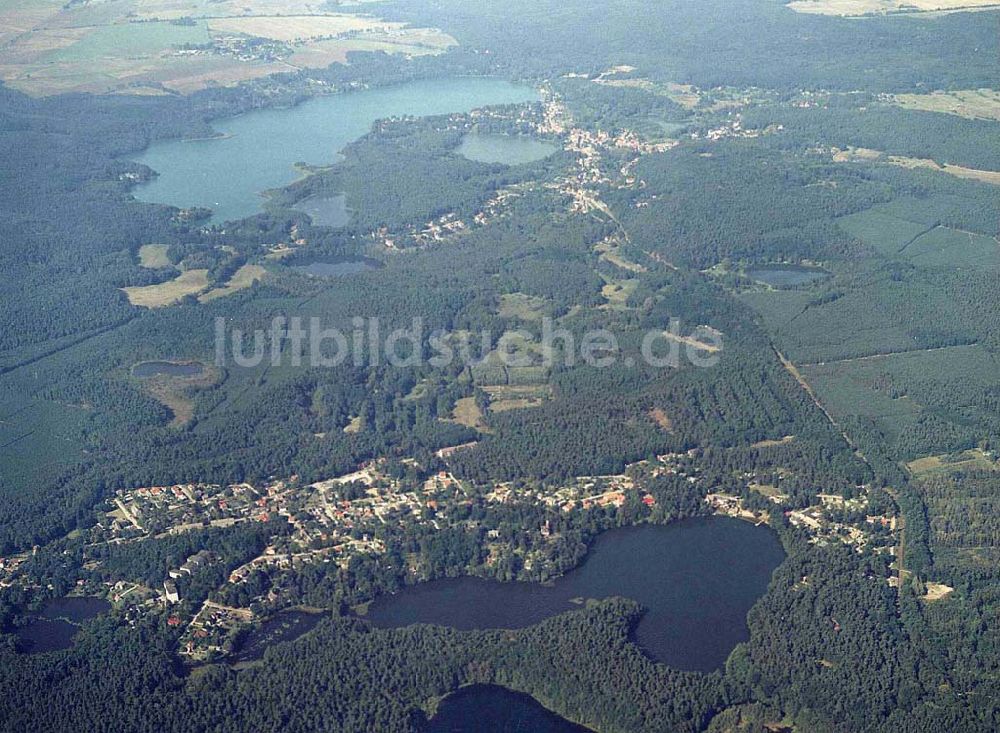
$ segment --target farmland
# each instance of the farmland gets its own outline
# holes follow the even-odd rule
[[[208,302],[218,298],[227,296],[250,287],[256,282],[264,278],[266,271],[261,265],[248,264],[240,267],[224,285],[213,288],[199,297],[199,302]]]
[[[794,0],[786,5],[793,10],[802,13],[851,17],[890,13],[902,13],[955,12],[996,7],[997,3],[993,0]]]
[[[398,22],[388,22],[367,14],[336,12],[308,3],[261,0],[215,3],[180,0],[126,0],[114,3],[72,3],[62,6],[36,0],[17,10],[0,11],[0,46],[0,78],[10,85],[34,95],[48,95],[72,91],[103,92],[115,91],[142,94],[188,93],[216,85],[230,85],[272,74],[345,63],[350,52],[381,51],[411,56],[439,53],[456,44],[453,38],[435,29],[414,27]]]
[[[919,168],[942,172],[960,178],[976,180],[995,185],[1000,185],[1000,171],[984,170],[946,163],[939,163],[930,159],[896,155],[889,155],[877,150],[862,148],[852,148],[835,152],[833,158],[837,162],[850,162],[854,161],[873,162],[882,162],[906,168]]]
[[[978,448],[952,453],[928,456],[913,460],[906,464],[907,470],[914,476],[918,478],[925,478],[930,476],[951,474],[970,471],[991,471],[1000,470],[1000,464],[995,457]]]
[[[168,245],[164,244],[148,244],[142,246],[139,251],[140,266],[149,269],[156,269],[169,267],[173,266],[167,255]]]
[[[127,287],[122,289],[128,297],[132,305],[148,308],[159,308],[175,304],[185,297],[191,295],[197,295],[209,287],[208,270],[204,269],[194,269],[183,272],[174,279],[155,285]]]
[[[990,89],[938,91],[927,94],[897,94],[892,97],[893,102],[903,108],[950,114],[971,119],[982,119],[1000,121],[1000,92]]]

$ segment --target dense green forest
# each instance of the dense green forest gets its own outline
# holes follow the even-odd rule
[[[837,158],[848,147],[997,172],[997,120],[901,108],[891,94],[996,87],[997,11],[847,18],[794,13],[777,0],[589,4],[393,1],[379,5],[385,17],[443,29],[460,44],[437,56],[352,52],[349,61],[181,95],[26,95],[0,85],[0,593],[0,730],[420,731],[440,698],[468,684],[497,684],[530,695],[555,712],[598,731],[728,731],[772,724],[798,731],[988,731],[1000,729],[997,653],[1000,409],[1000,201],[995,183],[876,157]],[[715,673],[684,672],[653,661],[632,642],[643,609],[627,598],[591,602],[525,629],[464,632],[427,625],[381,630],[353,615],[358,606],[425,580],[467,575],[543,583],[581,563],[596,536],[613,527],[709,516],[711,495],[723,495],[776,532],[787,555],[747,618],[749,637]],[[464,114],[379,121],[331,166],[302,168],[302,179],[269,195],[264,214],[210,226],[207,212],[138,202],[132,187],[155,173],[130,159],[157,140],[210,137],[214,120],[257,109],[291,107],[313,96],[413,80],[493,75],[539,87],[543,101]],[[452,346],[473,333],[470,359],[392,367],[364,348],[358,363],[297,366],[280,346],[281,364],[215,364],[217,318],[230,330],[268,329],[275,317],[310,319],[350,333],[356,317],[377,316],[384,333],[415,322]],[[339,541],[381,549],[321,563],[298,562],[287,549],[303,526],[314,533],[304,553],[331,549],[304,499],[269,514],[275,481],[308,495],[312,483],[375,466],[384,478],[339,486],[329,517],[391,484],[419,499],[402,524],[350,525]],[[207,603],[248,610],[256,622],[284,608],[306,606],[327,611],[315,630],[247,665],[183,663],[184,628]],[[227,523],[219,500],[184,527],[152,515],[130,527],[128,513],[108,503],[142,487],[251,483],[262,520]],[[115,609],[86,623],[68,649],[27,655],[14,638],[46,601],[82,589],[112,597]],[[188,270],[205,270],[208,286],[223,287],[244,264],[265,273],[251,287],[211,300],[191,296],[155,310],[131,304],[122,288],[163,283]],[[688,358],[666,369],[643,361],[643,337],[669,328],[675,318],[684,334],[707,328],[723,345],[709,369]],[[471,130],[544,139],[560,151],[525,165],[473,162],[456,151]],[[629,489],[611,503],[500,501],[495,493],[549,497],[609,474]],[[312,196],[343,195],[353,217],[344,227],[323,227],[295,207]],[[139,379],[133,365],[157,360],[199,361],[206,369],[197,380]],[[616,335],[618,351],[610,369],[572,359],[574,348],[599,329]],[[168,608],[160,597],[164,576],[200,550],[211,554],[209,566],[176,578],[183,600]],[[347,277],[311,277],[296,266],[362,258],[378,265]],[[498,365],[498,338],[516,332],[527,366]],[[819,509],[840,528],[818,534],[800,514]],[[142,266],[140,247],[165,244],[159,266]],[[444,499],[426,486],[443,475],[460,487]],[[233,571],[289,552],[288,562],[256,565],[236,584]],[[761,272],[822,273],[785,284]],[[537,346],[554,323],[562,345]],[[861,527],[870,541],[850,545],[848,527]],[[462,226],[426,234],[442,218]],[[130,585],[142,601],[118,597]]]

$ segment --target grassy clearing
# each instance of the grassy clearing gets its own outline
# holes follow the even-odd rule
[[[671,419],[667,413],[661,408],[657,407],[650,410],[648,415],[653,422],[660,428],[668,433],[674,433],[674,427]]]
[[[164,244],[148,244],[140,247],[139,253],[140,266],[149,269],[158,269],[172,267],[173,263],[168,259],[167,252],[170,245]]]
[[[457,399],[452,415],[451,420],[466,427],[476,430],[484,431],[486,427],[483,414],[476,403],[475,398],[471,397]]]
[[[541,406],[551,395],[551,387],[546,384],[543,385],[498,385],[484,386],[483,389],[490,395],[490,403],[489,408],[491,412],[502,412],[516,409],[535,408]]]
[[[200,374],[189,376],[171,376],[160,374],[142,381],[143,388],[155,399],[169,409],[173,415],[169,427],[180,428],[189,424],[194,417],[195,405],[193,394],[195,390],[211,386],[217,383],[220,377],[219,371],[210,366],[206,366]]]
[[[267,272],[261,265],[247,264],[238,269],[224,286],[214,288],[198,297],[199,302],[209,302],[218,298],[227,296],[249,287],[263,279]]]
[[[208,27],[215,33],[233,33],[285,42],[301,41],[364,31],[378,31],[385,32],[401,28],[404,24],[387,22],[370,17],[342,14],[333,15],[271,16],[237,17],[214,19],[208,21]]]
[[[454,38],[434,28],[411,28],[369,15],[344,12],[306,0],[127,0],[63,4],[47,0],[20,0],[18,9],[0,9],[0,80],[29,94],[42,96],[76,91],[96,93],[164,94],[164,88],[183,94],[218,85],[227,86],[271,74],[344,63],[350,51],[380,51],[411,56],[439,53],[457,44]],[[221,37],[263,38],[292,46],[288,59],[272,60],[263,57],[220,55],[206,48],[182,49],[185,45],[204,47]],[[172,23],[180,18],[194,18],[192,23]]]
[[[498,315],[503,318],[516,319],[527,321],[536,321],[541,319],[545,313],[546,299],[521,293],[501,294]]]
[[[132,305],[149,308],[160,308],[175,304],[188,295],[196,295],[209,288],[208,269],[187,270],[172,280],[155,285],[122,288]]]
[[[945,475],[965,471],[981,470],[1000,471],[1000,463],[977,448],[960,452],[923,457],[906,463],[907,470],[914,476],[918,478],[924,478],[928,476]]]
[[[602,295],[607,301],[604,307],[622,309],[628,307],[627,302],[629,298],[635,291],[639,284],[639,280],[635,279],[629,279],[627,280],[612,280],[606,283],[602,288]]]
[[[932,602],[940,600],[951,594],[955,589],[942,583],[929,582],[925,582],[925,594],[922,599],[926,602]]]
[[[607,239],[595,245],[594,250],[600,254],[600,259],[608,262],[625,271],[638,274],[647,272],[647,268],[630,260],[621,253],[621,248],[616,244],[614,240]]]
[[[844,150],[837,150],[833,155],[834,162],[842,163],[859,162],[880,162],[911,169],[926,169],[941,172],[959,178],[976,180],[993,185],[1000,185],[1000,172],[939,163],[934,160],[887,154],[881,151],[865,148],[850,147]]]
[[[211,40],[205,23],[186,26],[160,22],[148,22],[105,26],[96,28],[71,46],[49,54],[45,60],[50,63],[73,63],[77,64],[92,63],[104,58],[147,58],[184,44],[204,44]]]
[[[901,94],[893,96],[893,102],[899,106],[910,109],[950,114],[970,119],[982,119],[1000,121],[1000,92],[990,89],[936,91],[929,94]]]
[[[751,444],[751,448],[758,449],[764,449],[766,448],[783,446],[791,444],[795,439],[795,435],[786,435],[780,439],[764,440]]]
[[[788,495],[783,492],[776,486],[760,484],[750,484],[749,489],[769,499],[778,500],[784,500],[788,498]]]
[[[891,13],[958,12],[970,9],[987,8],[998,5],[996,0],[794,0],[786,6],[799,13],[854,17],[859,16]]]

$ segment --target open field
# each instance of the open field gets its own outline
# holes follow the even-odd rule
[[[928,582],[924,584],[926,592],[922,599],[927,602],[932,602],[943,599],[953,592],[955,589],[942,583]]]
[[[751,448],[760,449],[783,446],[791,444],[795,439],[795,435],[787,435],[779,439],[764,440],[756,442],[751,445]]]
[[[149,269],[157,269],[171,267],[172,263],[167,256],[168,244],[148,244],[140,247],[139,252],[140,266]]]
[[[186,26],[160,22],[149,22],[106,26],[93,29],[75,43],[46,56],[45,62],[50,64],[93,63],[105,58],[148,58],[185,44],[204,44],[211,40],[204,22]]]
[[[195,405],[192,394],[194,390],[210,386],[216,383],[220,376],[217,370],[211,367],[206,367],[202,373],[192,376],[176,376],[158,375],[143,381],[143,385],[148,394],[169,409],[173,415],[169,426],[176,428],[183,427],[190,423],[194,415]]]
[[[477,405],[474,397],[468,397],[457,400],[451,418],[452,421],[467,427],[477,430],[482,430],[486,427],[482,413]]]
[[[410,56],[419,56],[436,54],[457,43],[447,35],[435,32],[421,33],[422,29],[415,29],[412,33],[408,30],[395,33],[391,36],[365,37],[342,39],[312,41],[304,45],[295,47],[293,54],[286,60],[289,65],[302,68],[324,68],[334,63],[346,63],[350,52],[380,52]]]
[[[956,472],[977,470],[1000,471],[1000,462],[978,449],[973,449],[957,453],[928,456],[908,462],[905,467],[914,476],[920,478],[936,475],[945,475]]]
[[[876,14],[894,13],[943,12],[958,12],[967,10],[984,9],[998,6],[997,0],[794,0],[786,5],[794,11],[802,13],[852,17]]]
[[[0,11],[0,80],[27,93],[42,96],[68,92],[157,94],[193,92],[211,86],[232,85],[272,74],[345,63],[351,51],[381,51],[412,56],[439,53],[458,43],[451,36],[432,28],[413,28],[363,13],[364,8],[357,4],[358,15],[321,2],[293,0],[122,0],[65,5],[44,0],[25,0],[22,8]]]
[[[640,281],[636,279],[628,279],[624,280],[611,280],[602,287],[602,296],[608,301],[604,307],[613,308],[625,308],[629,297],[634,293]]]
[[[501,294],[498,315],[504,318],[515,318],[526,321],[534,321],[539,320],[543,317],[545,310],[545,299],[520,293]]]
[[[300,41],[362,31],[377,31],[386,32],[402,28],[404,24],[390,23],[369,17],[337,14],[338,15],[268,16],[236,17],[209,20],[207,26],[215,33],[236,33],[254,37],[287,42]]]
[[[43,24],[51,18],[58,14],[64,3],[54,0],[23,0],[17,3],[7,3],[4,7],[0,7],[0,45]]]
[[[489,408],[491,412],[502,412],[515,409],[531,408],[541,406],[545,400],[551,397],[551,389],[548,384],[541,385],[504,385],[484,386],[483,389],[490,395],[490,403]]]
[[[938,91],[927,94],[898,94],[893,96],[893,102],[899,106],[910,109],[950,114],[970,119],[982,119],[1000,121],[1000,92],[990,89],[978,89],[974,90]]]
[[[247,264],[239,268],[224,286],[216,287],[199,296],[199,302],[208,302],[218,298],[227,296],[244,289],[248,288],[256,282],[264,278],[266,271],[261,265]]]
[[[669,433],[674,433],[674,428],[673,423],[668,414],[661,407],[655,407],[648,412],[649,416],[658,427]]]
[[[159,308],[175,304],[188,295],[196,295],[209,287],[208,269],[196,269],[183,272],[175,279],[155,285],[122,288],[133,305],[149,308]]]
[[[833,155],[833,161],[838,162],[881,162],[912,169],[921,168],[942,172],[960,178],[975,180],[994,185],[1000,185],[1000,172],[996,171],[976,169],[950,164],[942,164],[932,160],[887,154],[881,151],[864,148],[856,148],[852,147],[844,150],[837,150]]]

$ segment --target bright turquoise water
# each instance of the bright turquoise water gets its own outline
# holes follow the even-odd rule
[[[255,111],[213,123],[222,137],[196,141],[171,141],[155,144],[136,159],[159,173],[158,177],[137,187],[133,193],[139,200],[183,207],[201,206],[213,209],[213,223],[253,216],[262,210],[264,191],[288,185],[299,176],[293,165],[298,162],[320,165],[333,163],[345,146],[367,133],[376,120],[396,116],[425,116],[469,111],[479,107],[539,100],[537,89],[496,79],[467,77],[451,79],[415,81],[393,86],[314,98],[292,108]]]

